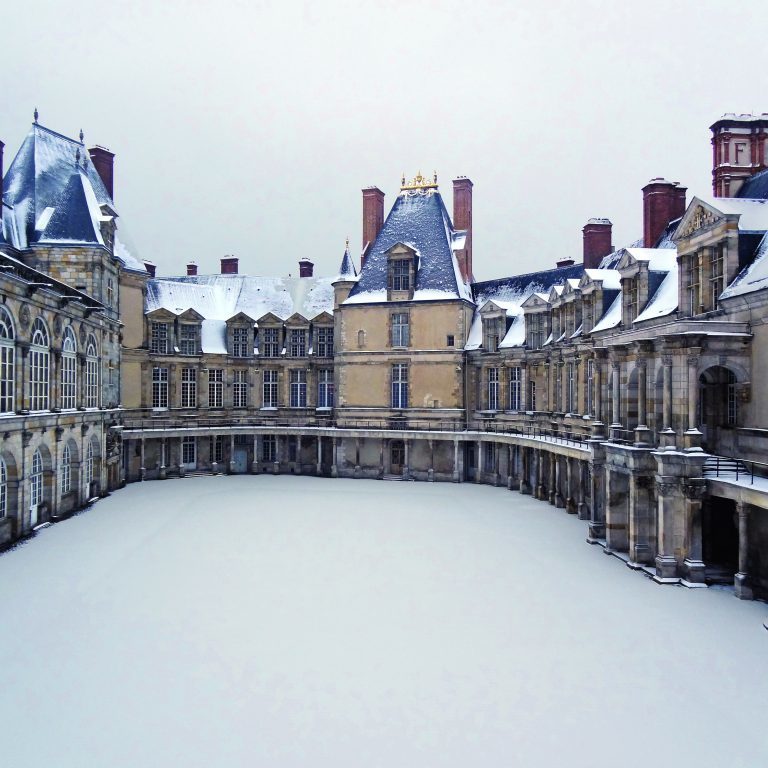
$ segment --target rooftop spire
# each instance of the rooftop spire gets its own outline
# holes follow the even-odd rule
[[[34,123],[37,124],[39,115],[37,107],[35,107],[33,115],[34,117]]]
[[[79,134],[79,138],[81,145],[84,141],[84,133],[82,128],[81,127]]]

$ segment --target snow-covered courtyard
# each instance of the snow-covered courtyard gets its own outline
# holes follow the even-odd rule
[[[0,680],[1,764],[17,768],[288,767],[501,767],[694,765],[698,768],[754,768],[768,764],[768,605],[738,601],[726,590],[661,587],[585,542],[586,524],[531,497],[485,486],[276,477],[232,476],[134,484],[0,557]]]

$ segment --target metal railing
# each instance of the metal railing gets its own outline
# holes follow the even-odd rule
[[[749,480],[750,485],[754,485],[755,476],[762,477],[768,476],[768,464],[764,463],[723,456],[712,455],[707,458],[704,467],[704,476],[730,479],[734,478],[737,482],[741,479]]]

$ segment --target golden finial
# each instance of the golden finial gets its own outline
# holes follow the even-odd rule
[[[404,174],[402,181],[401,190],[433,189],[437,188],[437,174],[435,171],[431,181],[419,171],[410,183],[406,184]]]
[[[402,174],[401,183],[401,188],[404,188],[406,183],[406,179],[404,171]]]

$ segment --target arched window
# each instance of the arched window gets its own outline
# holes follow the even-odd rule
[[[15,335],[13,323],[10,315],[5,308],[0,308],[0,412],[13,412],[15,407],[14,397],[15,387]]]
[[[50,344],[48,331],[42,319],[38,317],[33,326],[30,351],[29,402],[30,410],[35,411],[45,410],[49,408],[49,372]]]
[[[97,348],[95,339],[91,334],[88,338],[86,350],[86,381],[85,404],[87,408],[97,408],[99,405],[99,363],[97,355]]]
[[[76,358],[77,346],[75,337],[71,327],[68,326],[65,331],[62,347],[61,392],[62,402],[61,407],[64,409],[74,409],[77,405],[77,363]]]
[[[71,452],[68,444],[66,444],[63,451],[60,467],[60,482],[62,495],[70,492],[71,488]]]
[[[83,470],[84,474],[84,480],[86,488],[86,492],[90,494],[90,487],[93,477],[94,454],[93,447],[93,442],[89,441],[87,447],[85,461]]]
[[[0,456],[0,518],[7,516],[7,501],[8,497],[7,486],[7,480],[8,476],[6,462]]]
[[[43,501],[43,463],[40,451],[36,450],[33,456],[30,478],[30,525],[35,526],[38,520],[38,507]]]

